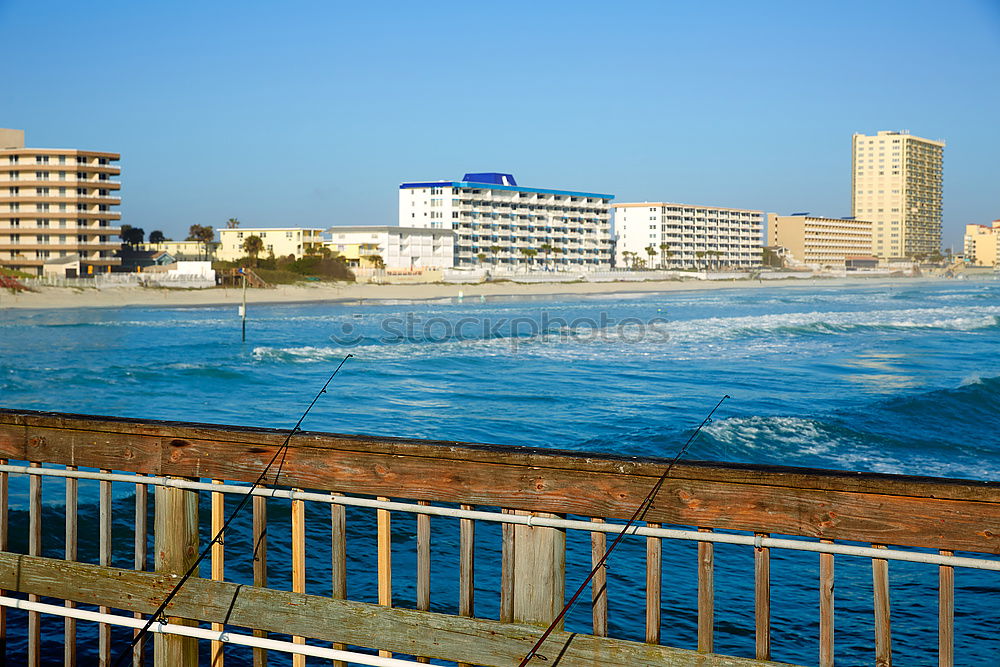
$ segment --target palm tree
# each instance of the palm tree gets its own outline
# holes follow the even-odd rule
[[[492,245],[489,249],[492,256],[492,262],[495,267],[496,263],[497,255],[502,249],[501,247],[496,245]]]
[[[251,259],[253,267],[257,267],[257,258],[260,252],[264,251],[264,244],[261,238],[256,235],[252,235],[243,240],[242,248]]]
[[[523,256],[524,255],[528,262],[526,270],[530,267],[533,258],[537,255],[538,251],[532,248],[520,248],[519,250]]]
[[[651,244],[645,248],[645,252],[649,255],[649,263],[651,266],[653,262],[653,258],[657,253],[655,247]]]
[[[484,264],[487,257],[486,253],[480,252],[475,256],[479,259],[480,265]]]
[[[635,253],[631,251],[622,251],[622,256],[629,265],[630,268],[634,268],[634,259]]]
[[[665,261],[669,258],[671,254],[669,250],[669,243],[660,243],[659,246],[661,259],[660,264],[661,268],[665,268]]]
[[[553,250],[553,246],[548,243],[544,243],[539,248],[541,252],[545,254],[546,260],[546,269],[548,269],[549,259],[550,255]]]
[[[226,229],[235,229],[239,227],[240,221],[234,217],[230,217],[226,222]]]
[[[705,257],[706,253],[707,252],[701,251],[697,251],[695,254],[698,261],[696,264],[696,268],[701,268],[701,260]]]
[[[162,231],[158,230],[153,230],[149,235],[149,243],[157,245],[163,243],[166,239]]]

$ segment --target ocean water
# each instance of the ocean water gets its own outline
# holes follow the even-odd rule
[[[0,311],[0,405],[5,407],[290,428],[344,354],[355,354],[302,426],[307,429],[564,448],[632,455],[672,456],[722,394],[732,395],[692,447],[686,458],[1000,480],[1000,282],[996,281],[897,281],[842,287],[789,286],[591,297],[472,298],[410,303],[250,305],[247,343],[241,343],[236,308],[133,307],[52,311]],[[796,573],[774,583],[773,659],[816,664],[816,557],[771,553],[776,566]],[[936,664],[936,573],[933,567],[891,564],[894,651],[901,665]],[[1000,600],[1000,576],[959,570],[956,576],[956,664],[1000,664],[995,612]],[[752,552],[722,545],[717,548],[717,650],[752,656]],[[871,664],[871,571],[866,561],[837,558],[837,656],[840,664]],[[664,643],[694,647],[694,546],[665,544]],[[611,618],[613,635],[642,638],[642,544],[626,547],[612,573]],[[435,609],[454,610],[455,590],[449,579],[456,558],[453,527],[435,522]],[[393,523],[401,605],[412,599],[412,526],[402,517]],[[495,617],[498,574],[493,558],[479,557],[477,613]],[[123,545],[115,561],[130,565],[129,497],[120,494],[115,537]],[[368,554],[369,513],[349,511],[351,549]],[[275,586],[287,579],[287,548],[275,539],[271,559]],[[364,571],[348,581],[352,599],[373,599],[373,583]],[[46,483],[45,499],[59,528],[61,483]],[[325,579],[321,548],[310,566],[310,586],[321,594]],[[491,527],[481,527],[476,538],[487,557],[499,542]],[[61,623],[48,626],[45,649],[55,656]],[[46,552],[59,554],[62,533],[56,529],[45,536]],[[586,574],[582,560],[570,558],[569,586]],[[25,528],[14,485],[12,531]],[[569,623],[586,632],[587,609],[577,609]],[[229,565],[234,581],[244,575],[238,553]],[[82,512],[93,512],[93,494],[86,487]],[[82,553],[94,548],[95,536],[83,535]],[[24,644],[15,634],[8,649],[16,653]],[[233,651],[231,664],[242,664],[247,655]],[[287,507],[273,506],[273,516],[287,516]]]

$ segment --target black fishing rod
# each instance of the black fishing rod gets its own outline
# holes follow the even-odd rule
[[[142,646],[149,633],[149,629],[157,619],[163,618],[165,609],[210,552],[214,544],[221,543],[222,537],[232,522],[245,508],[253,496],[253,492],[263,483],[274,463],[280,459],[279,467],[274,480],[276,484],[285,460],[285,456],[292,436],[301,429],[301,424],[322,395],[327,392],[327,388],[352,354],[347,354],[329,377],[288,434],[283,442],[243,497],[235,509],[220,529],[154,612],[114,663],[114,667],[119,667],[137,645]]]
[[[732,397],[725,394],[697,427],[673,458],[650,491],[633,513],[604,554],[593,567],[573,595],[520,662],[517,667],[525,667],[537,653],[539,649],[574,605],[587,586],[599,570],[604,567],[609,558],[634,524],[643,520],[672,469],[700,433],[704,426],[710,422],[712,417],[724,401]],[[605,586],[598,595],[602,595],[607,591]]]

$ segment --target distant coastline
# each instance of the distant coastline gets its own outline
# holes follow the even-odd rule
[[[483,297],[528,297],[574,295],[580,296],[735,289],[830,287],[883,284],[890,285],[947,280],[937,277],[811,278],[756,281],[744,279],[708,281],[692,280],[586,283],[544,283],[522,284],[503,282],[468,284],[375,284],[331,283],[279,286],[269,289],[252,289],[247,291],[247,302],[252,304],[323,303],[353,305],[391,301],[422,301],[453,298],[476,299]],[[0,310],[15,309],[111,308],[124,306],[183,307],[238,305],[242,299],[242,290],[219,288],[196,290],[131,287],[92,289],[46,287],[34,292],[0,293]]]

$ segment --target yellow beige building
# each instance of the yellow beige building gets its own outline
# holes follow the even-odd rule
[[[873,221],[873,253],[881,258],[926,257],[940,252],[942,216],[942,183],[944,142],[912,136],[905,132],[880,131],[874,136],[854,133],[852,149],[852,211],[855,218]]]
[[[1000,220],[994,220],[990,226],[975,224],[967,225],[964,240],[964,252],[966,260],[970,263],[977,266],[1000,266]]]
[[[322,230],[318,228],[274,228],[246,228],[218,229],[220,244],[216,256],[221,261],[234,261],[246,256],[243,246],[246,237],[255,236],[261,238],[263,245],[262,258],[272,254],[276,257],[292,255],[297,258],[320,250],[323,245]]]
[[[111,209],[122,202],[118,195],[120,168],[114,164],[121,158],[118,153],[64,149],[25,148],[23,130],[0,129],[0,266],[43,276],[45,263],[68,267],[62,271],[67,275],[106,272],[122,262],[115,256],[120,247],[120,212]]]
[[[156,243],[144,243],[139,248],[146,251],[165,252],[177,261],[188,261],[211,260],[217,259],[217,254],[219,243],[215,242],[205,244],[199,241],[178,241],[169,240]]]
[[[831,266],[844,267],[847,257],[867,256],[872,254],[872,222],[848,218],[831,218],[799,214],[785,216],[768,214],[768,246],[782,246],[794,262],[818,267]]]

